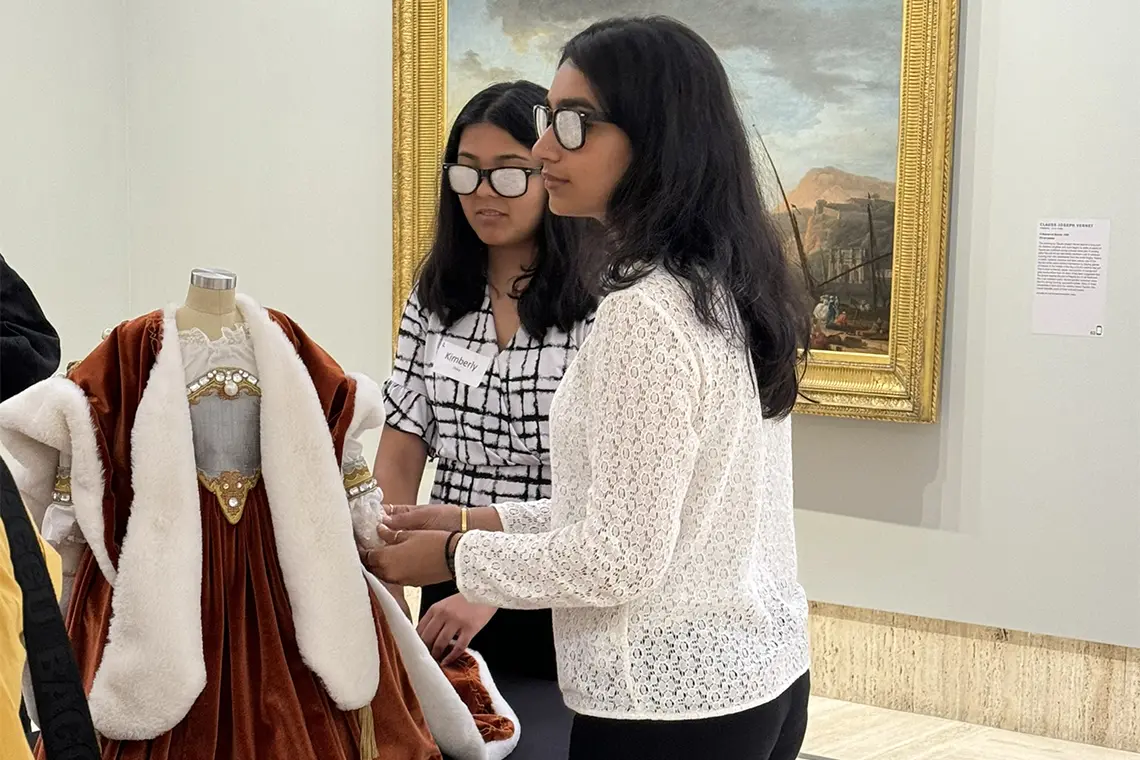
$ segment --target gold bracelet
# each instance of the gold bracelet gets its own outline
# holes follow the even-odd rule
[[[465,534],[468,530],[468,507],[462,507],[461,510],[460,531]]]

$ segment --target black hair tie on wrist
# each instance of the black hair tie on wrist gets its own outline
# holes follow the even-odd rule
[[[452,531],[449,535],[445,543],[445,563],[451,578],[455,579],[456,574],[455,565],[455,553],[458,543],[456,540],[453,548],[453,540],[458,536],[462,536],[462,531]]]

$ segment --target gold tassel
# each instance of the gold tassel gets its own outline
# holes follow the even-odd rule
[[[360,731],[360,760],[378,760],[379,756],[372,705],[368,704],[361,708],[357,712]]]

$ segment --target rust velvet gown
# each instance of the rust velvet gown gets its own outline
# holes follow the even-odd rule
[[[359,722],[355,715],[340,711],[299,655],[288,598],[277,559],[264,489],[260,484],[249,495],[241,521],[233,527],[222,516],[213,494],[202,486],[204,554],[202,600],[205,657],[208,684],[185,719],[167,734],[150,741],[103,741],[103,760],[213,760],[217,758],[295,758],[302,760],[355,760],[359,755]],[[375,610],[381,661],[380,687],[372,703],[379,758],[440,758],[383,617]],[[92,684],[109,626],[111,590],[88,553],[81,562],[72,593],[88,601],[69,610],[68,626],[86,685]]]
[[[471,655],[443,677],[410,648],[406,620],[390,622],[359,568],[349,511],[380,496],[360,454],[359,433],[383,419],[379,389],[365,379],[348,375],[286,316],[241,301],[247,324],[212,341],[199,332],[177,333],[172,311],[156,312],[119,325],[84,361],[0,408],[2,442],[23,468],[21,490],[35,498],[47,539],[59,547],[72,573],[67,624],[106,760],[426,760],[440,757],[439,715],[464,717],[468,757],[504,757],[516,729],[508,706],[490,695]]]

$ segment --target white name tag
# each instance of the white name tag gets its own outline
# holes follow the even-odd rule
[[[437,350],[432,369],[433,373],[439,375],[450,378],[465,385],[476,387],[480,385],[491,365],[493,358],[456,345],[446,340],[442,340]]]

